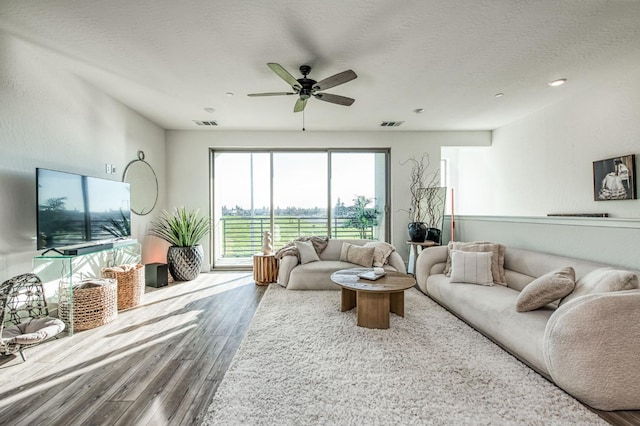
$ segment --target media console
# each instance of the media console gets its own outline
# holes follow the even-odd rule
[[[73,313],[72,309],[73,291],[73,284],[87,278],[100,277],[100,270],[106,267],[124,264],[141,263],[141,245],[133,239],[105,243],[95,244],[87,246],[69,246],[45,252],[33,258],[33,272],[43,281],[47,300],[50,304],[50,311],[56,311],[61,298],[67,301],[71,307],[69,320],[65,323],[69,337],[73,334]]]
[[[88,244],[81,244],[48,249],[42,252],[39,256],[46,256],[49,252],[54,252],[59,255],[70,256],[77,256],[97,252],[128,245],[137,242],[136,240],[127,238],[128,239],[120,239],[112,241],[99,242]]]

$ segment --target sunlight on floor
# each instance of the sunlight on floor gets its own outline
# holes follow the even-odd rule
[[[1,370],[5,380],[5,390],[0,395],[0,407],[8,406],[57,386],[72,382],[77,378],[92,371],[101,369],[138,353],[172,341],[179,342],[184,335],[203,323],[204,313],[202,309],[193,309],[191,305],[196,306],[196,301],[225,293],[243,286],[254,285],[250,272],[207,273],[202,274],[195,280],[188,282],[177,282],[162,288],[147,287],[142,306],[118,312],[118,316],[113,322],[95,329],[78,332],[71,337],[64,337],[27,350],[27,360],[24,364],[14,359],[4,364]],[[72,364],[65,360],[73,359]]]
[[[34,395],[47,389],[62,383],[70,379],[81,375],[93,370],[98,369],[116,361],[129,356],[137,352],[171,339],[181,334],[185,333],[190,329],[196,327],[196,324],[192,324],[177,331],[166,334],[153,340],[127,350],[109,355],[109,357],[96,362],[88,366],[80,368],[67,367],[64,369],[70,372],[58,377],[53,377],[44,383],[31,386],[10,396],[3,397],[0,403],[0,407],[6,406],[16,402],[28,396]],[[18,390],[26,385],[24,384],[8,391]]]

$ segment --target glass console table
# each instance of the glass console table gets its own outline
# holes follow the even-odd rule
[[[124,264],[141,263],[141,245],[135,240],[127,240],[125,241],[115,242],[113,247],[89,253],[77,255],[63,255],[52,252],[33,257],[33,272],[43,281],[45,293],[51,316],[58,316],[58,307],[61,299],[69,302],[69,310],[68,321],[64,321],[69,336],[73,335],[73,284],[86,278],[99,277],[101,268]]]

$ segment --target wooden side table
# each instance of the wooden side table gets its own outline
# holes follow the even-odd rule
[[[267,285],[270,283],[277,281],[278,265],[277,260],[273,254],[266,255],[258,253],[253,256],[253,278],[257,285]]]
[[[415,276],[416,268],[417,258],[419,254],[423,249],[431,247],[438,246],[439,244],[433,241],[426,240],[428,241],[420,242],[407,241],[407,244],[411,245],[410,250],[409,266],[413,266],[407,272]],[[418,251],[418,247],[420,247],[420,252]]]

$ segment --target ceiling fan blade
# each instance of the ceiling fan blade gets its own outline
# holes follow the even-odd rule
[[[345,106],[349,106],[353,104],[356,100],[351,98],[327,93],[319,93],[314,95],[317,99],[328,102]]]
[[[300,84],[291,74],[280,65],[276,63],[268,63],[269,68],[274,72],[281,78],[294,88],[301,88]]]
[[[256,93],[248,94],[248,96],[252,97],[267,96],[271,96],[290,95],[294,95],[297,93],[291,92],[269,92],[267,93]]]
[[[357,76],[355,72],[351,70],[347,70],[322,80],[316,83],[313,87],[314,90],[320,91],[324,90],[340,85],[357,78]]]
[[[294,108],[294,112],[300,112],[304,110],[308,100],[308,98],[306,99],[299,98],[296,102]]]

